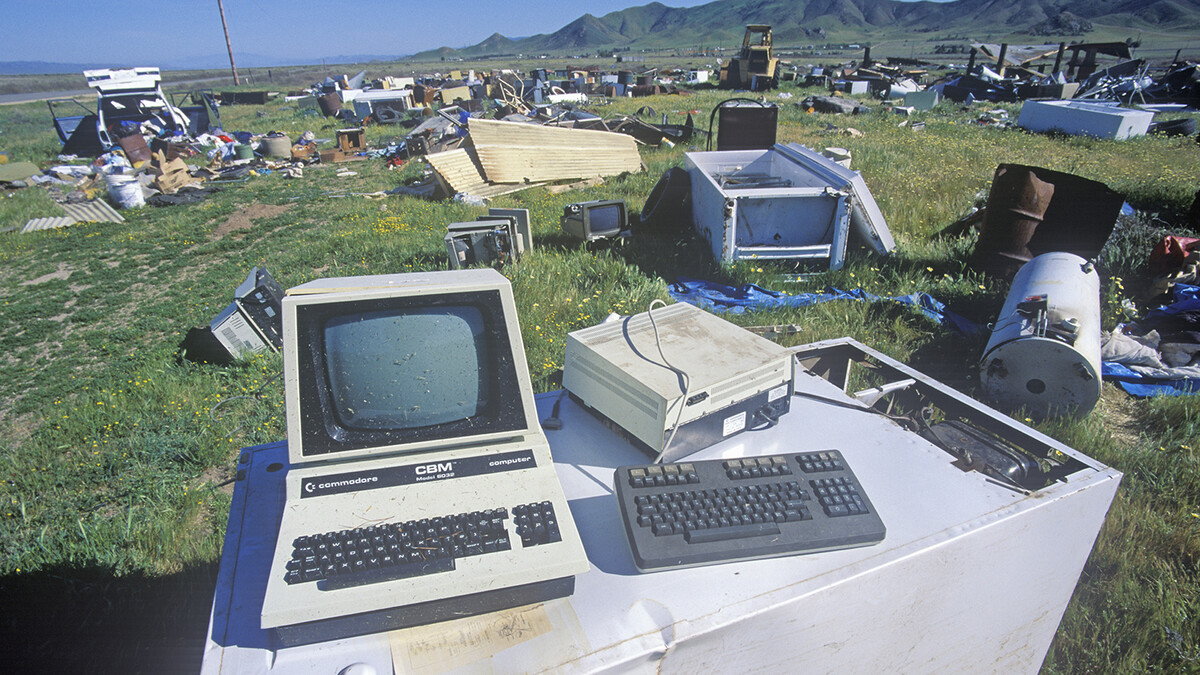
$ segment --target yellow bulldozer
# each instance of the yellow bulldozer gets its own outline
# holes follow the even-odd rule
[[[777,84],[778,59],[774,57],[772,45],[772,28],[768,25],[747,25],[741,49],[737,55],[721,66],[719,78],[720,88],[760,91],[774,88]]]

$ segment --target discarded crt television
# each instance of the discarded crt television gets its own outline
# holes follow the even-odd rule
[[[627,208],[624,200],[599,200],[570,204],[565,207],[560,223],[562,231],[574,237],[588,241],[617,237],[628,228]]]
[[[714,258],[724,264],[744,259],[812,261],[827,262],[829,270],[842,268],[849,235],[854,234],[871,251],[886,256],[895,246],[883,216],[859,174],[814,151],[796,144],[777,144],[768,149],[685,153],[685,167],[690,177],[692,220],[697,233],[710,244]]]
[[[500,209],[492,208],[486,216],[481,216],[475,221],[449,224],[445,240],[451,270],[478,264],[502,264],[517,260],[526,252],[533,248],[528,209]]]

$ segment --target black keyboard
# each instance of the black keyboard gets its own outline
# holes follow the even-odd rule
[[[887,530],[839,451],[827,451],[727,460],[707,460],[668,464],[618,467],[613,481],[637,569],[644,571],[866,546],[880,542]]]
[[[292,556],[286,566],[285,580],[288,584],[325,581],[322,588],[329,590],[454,570],[456,559],[512,549],[510,535],[505,523],[510,518],[506,507],[397,523],[388,523],[299,537],[294,540]],[[511,509],[516,536],[523,547],[562,541],[552,503],[541,502],[517,506]]]

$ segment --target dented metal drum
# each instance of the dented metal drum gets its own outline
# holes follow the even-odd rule
[[[1024,407],[1032,416],[1045,417],[1056,414],[1083,417],[1095,406],[1101,394],[1100,363],[1100,278],[1090,262],[1074,254],[1055,252],[1034,257],[1016,273],[1009,293],[981,360],[980,377],[985,394],[998,406],[1013,410]]]

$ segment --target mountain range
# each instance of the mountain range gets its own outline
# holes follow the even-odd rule
[[[657,2],[596,16],[588,13],[553,32],[512,39],[496,32],[476,45],[455,48],[447,46],[405,57],[420,61],[489,56],[588,53],[603,49],[625,50],[730,46],[740,42],[746,24],[771,24],[776,45],[840,43],[915,37],[961,42],[965,37],[980,41],[1033,41],[1088,40],[1087,33],[1103,26],[1109,35],[1125,32],[1119,40],[1142,31],[1185,38],[1200,37],[1200,0],[954,0],[950,2],[883,0],[718,0],[690,8],[673,8]],[[0,61],[0,74],[78,72],[89,67],[117,67],[117,63],[72,64]],[[268,67],[299,63],[305,60],[238,52],[238,67]],[[166,69],[224,68],[229,62],[224,54],[187,59],[187,63],[155,63]],[[328,63],[359,63],[397,60],[397,55],[356,54],[325,58]]]
[[[977,39],[1008,35],[1080,35],[1096,24],[1125,29],[1200,34],[1200,0],[956,0],[949,2],[882,0],[719,0],[691,8],[672,8],[657,2],[597,16],[586,14],[554,32],[513,40],[496,33],[478,44],[461,48],[444,47],[414,55],[418,59],[590,51],[599,48],[631,49],[728,45],[740,41],[745,25],[755,23],[772,25],[776,44],[817,43],[835,40],[861,41],[885,33],[927,34],[931,33],[968,34]]]

